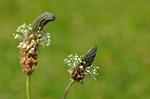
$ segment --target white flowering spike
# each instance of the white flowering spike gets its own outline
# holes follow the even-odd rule
[[[18,39],[20,41],[18,47],[19,49],[20,47],[20,62],[23,68],[23,72],[27,75],[33,74],[32,73],[34,69],[37,64],[37,58],[39,49],[39,45],[45,46],[49,46],[50,44],[50,33],[45,33],[44,30],[43,31],[45,25],[49,22],[54,20],[55,18],[53,14],[46,12],[44,13],[39,16],[33,21],[32,26],[30,23],[29,25],[25,24],[25,23],[17,28],[16,33],[17,34],[13,34],[14,38],[14,39]]]
[[[77,81],[81,81],[85,76],[89,74],[89,75],[95,79],[96,79],[97,74],[98,76],[98,69],[100,68],[93,65],[92,64],[93,61],[95,56],[96,56],[96,52],[97,50],[96,46],[92,48],[91,48],[84,57],[78,56],[76,53],[75,55],[71,54],[67,56],[68,57],[64,59],[65,64],[66,64],[70,67],[68,71],[70,75],[71,75],[73,79]]]

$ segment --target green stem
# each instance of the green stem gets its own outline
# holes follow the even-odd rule
[[[26,78],[26,91],[27,99],[31,99],[30,92],[30,75],[27,75]]]
[[[71,87],[74,83],[76,81],[72,80],[71,80],[66,87],[64,93],[62,97],[62,99],[65,99]]]

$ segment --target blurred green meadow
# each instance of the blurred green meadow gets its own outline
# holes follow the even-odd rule
[[[150,0],[0,0],[0,99],[26,99],[25,88],[25,77],[19,63],[19,50],[17,47],[18,42],[13,39],[13,34],[18,26],[24,23],[30,24],[38,15],[46,11],[54,13],[56,17],[56,20],[45,27],[45,31],[50,32],[52,41],[49,47],[40,48],[40,52],[38,58],[38,66],[34,72],[31,79],[31,87],[32,99],[60,99],[63,93],[64,89],[70,78],[67,71],[68,67],[64,64],[63,60],[68,54],[75,53],[80,55],[84,55],[88,49],[97,44],[98,50],[97,55],[93,63],[95,66],[100,66],[99,75],[96,80],[90,77],[86,77],[83,84],[75,84],[69,93],[67,99],[150,99]]]

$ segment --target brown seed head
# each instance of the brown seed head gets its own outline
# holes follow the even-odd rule
[[[37,64],[38,49],[38,43],[36,42],[37,43],[33,43],[31,42],[35,40],[30,41],[32,40],[28,39],[24,41],[24,46],[26,47],[21,48],[20,51],[20,62],[22,66],[23,72],[27,75],[31,75],[34,70],[34,69]]]

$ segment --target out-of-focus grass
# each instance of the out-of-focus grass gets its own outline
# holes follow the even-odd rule
[[[64,65],[63,60],[68,54],[73,53],[84,54],[88,49],[94,45],[98,45],[98,52],[94,62],[95,65],[101,66],[100,75],[96,81],[89,77],[86,78],[83,85],[78,84],[74,85],[69,94],[68,99],[150,99],[150,81],[149,77],[150,73],[150,43],[150,17],[150,0],[127,0],[125,1],[119,0],[58,0],[60,1],[44,0],[1,0],[0,3],[0,99],[25,99],[25,79],[19,63],[17,44],[12,35],[15,31],[16,27],[20,25],[24,22],[31,23],[36,16],[46,11],[55,13],[56,17],[55,22],[47,24],[46,31],[51,31],[51,36],[52,42],[50,47],[41,48],[39,56],[39,61],[38,66],[33,74],[31,79],[32,95],[34,99],[59,99],[63,93],[65,86],[69,79],[66,65]]]

